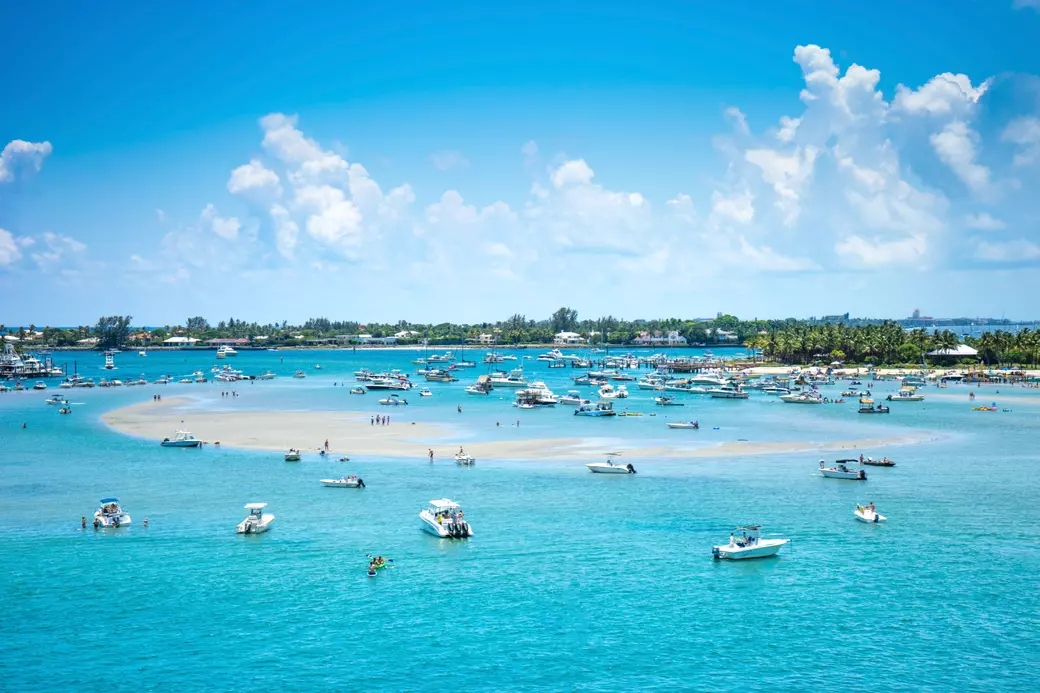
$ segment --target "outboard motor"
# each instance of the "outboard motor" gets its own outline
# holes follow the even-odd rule
[[[363,488],[365,487],[365,484],[362,478],[359,477],[357,481],[358,481],[358,487]]]
[[[862,481],[867,479],[866,471],[864,470],[860,470],[859,473],[859,477]]]
[[[634,474],[636,473],[636,471],[631,463],[627,464],[627,469],[629,473]]]
[[[717,560],[721,558],[720,552],[718,548],[719,547],[714,547],[713,546],[712,551],[713,558]]]

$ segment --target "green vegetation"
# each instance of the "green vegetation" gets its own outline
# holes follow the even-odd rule
[[[481,343],[484,347],[551,343],[558,332],[575,332],[592,344],[628,345],[642,335],[665,336],[673,332],[685,338],[690,345],[719,346],[743,346],[757,357],[788,363],[804,364],[837,361],[853,364],[920,364],[930,350],[955,348],[960,340],[950,330],[905,329],[893,320],[853,326],[792,319],[744,321],[728,314],[709,320],[658,319],[652,320],[626,320],[609,316],[580,320],[576,310],[563,306],[546,319],[536,320],[519,313],[499,321],[472,324],[373,323],[312,318],[297,326],[285,322],[264,324],[229,318],[214,325],[202,316],[189,317],[183,326],[169,325],[147,329],[131,327],[131,316],[101,317],[93,327],[59,328],[30,326],[9,329],[0,324],[0,334],[11,334],[22,348],[53,347],[103,348],[158,345],[173,336],[194,338],[203,343],[213,339],[243,339],[260,346],[286,346],[358,343],[360,334],[377,338],[396,337],[399,344],[457,345]],[[1025,329],[1016,333],[998,330],[965,341],[979,351],[978,360],[988,364],[1036,364],[1040,354],[1040,330]]]

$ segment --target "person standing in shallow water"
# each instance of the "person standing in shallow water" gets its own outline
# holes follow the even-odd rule
[[[432,464],[434,461],[434,454],[432,448],[428,450],[428,454],[429,462]]]

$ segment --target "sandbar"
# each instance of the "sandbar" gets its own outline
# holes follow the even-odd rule
[[[372,426],[368,413],[336,411],[283,412],[250,410],[230,412],[211,412],[192,407],[196,402],[187,396],[129,405],[102,415],[103,422],[120,433],[159,441],[179,428],[187,428],[204,442],[239,448],[285,452],[288,448],[315,450],[328,438],[332,452],[338,455],[413,458],[425,458],[431,448],[437,457],[451,456],[458,449],[458,441],[450,427],[424,422],[409,423],[406,412],[394,410],[389,426]],[[633,445],[617,443],[622,431],[615,428],[611,437],[549,438],[466,441],[466,453],[482,458],[535,460],[544,459],[587,459],[612,450],[622,450],[631,455],[660,458],[701,458],[809,452],[817,453],[856,450],[876,450],[882,447],[914,444],[933,439],[932,433],[922,432],[895,437],[834,441],[733,441],[718,443],[703,439],[706,432],[675,431],[676,445],[633,439]]]

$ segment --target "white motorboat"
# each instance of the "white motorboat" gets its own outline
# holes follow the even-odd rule
[[[289,462],[301,462],[301,454],[299,450],[294,449],[290,449],[284,456],[284,461]]]
[[[428,388],[424,387],[420,389],[419,394],[422,397],[428,397],[432,396],[432,392]]]
[[[161,446],[166,447],[197,447],[201,446],[202,442],[189,432],[185,430],[179,430],[174,433],[173,438],[166,438],[161,442]]]
[[[581,397],[579,391],[573,390],[568,390],[567,394],[559,397],[558,402],[564,405],[572,405],[576,406],[590,403],[590,401]]]
[[[255,378],[258,380],[273,380],[277,375],[269,370],[266,370]]]
[[[724,399],[746,399],[750,396],[740,388],[740,386],[732,383],[728,383],[716,388],[710,389],[709,393],[713,398]]]
[[[476,458],[461,451],[455,455],[454,458],[457,464],[461,466],[473,466],[476,462]]]
[[[825,460],[820,460],[819,465],[820,472],[824,477],[831,478],[853,480],[867,480],[866,470],[849,468],[858,461],[850,458],[836,461],[833,467],[827,467]]]
[[[667,424],[668,428],[673,429],[691,429],[695,430],[699,429],[699,422],[695,421],[689,422],[676,422]]]
[[[886,517],[878,513],[872,504],[865,506],[857,504],[856,510],[853,511],[855,518],[861,522],[874,524],[886,521]]]
[[[761,391],[765,394],[776,395],[787,395],[791,394],[791,390],[785,387],[775,385],[761,387]]]
[[[138,352],[139,354],[139,356],[143,357],[147,356],[147,352],[143,350],[142,350]]]
[[[399,397],[396,393],[394,393],[383,399],[378,400],[380,405],[395,406],[407,405],[408,401]]]
[[[320,479],[321,483],[326,487],[339,488],[365,488],[365,483],[360,477],[354,476],[345,476],[338,479]]]
[[[464,518],[464,514],[459,504],[449,499],[437,499],[429,501],[429,506],[419,513],[420,524],[423,530],[440,538],[466,538],[474,536],[471,525]]]
[[[816,391],[807,390],[807,391],[782,395],[778,398],[786,403],[807,404],[823,404],[823,397]]]
[[[58,405],[63,406],[69,404],[68,400],[57,394],[52,395],[52,396],[45,400],[46,404],[51,405]]]
[[[616,412],[613,410],[612,401],[593,403],[580,405],[573,413],[577,416],[600,417],[609,417],[616,416]]]
[[[598,392],[601,398],[606,399],[624,399],[628,397],[627,386],[621,385],[616,388],[609,384],[605,384],[600,387]]]
[[[247,503],[244,507],[251,512],[242,522],[237,525],[236,530],[237,534],[258,534],[268,531],[271,523],[276,517],[272,514],[267,514],[262,512],[265,507],[267,507],[267,503],[259,502],[254,503]]]
[[[899,401],[904,402],[916,402],[923,401],[925,396],[916,392],[916,388],[908,386],[903,386],[899,392],[893,395],[888,395],[886,398],[887,401],[895,402]]]
[[[632,464],[625,464],[615,463],[614,459],[620,456],[621,452],[607,453],[607,458],[605,462],[588,463],[586,466],[592,473],[619,474],[635,474],[636,472]]]
[[[684,406],[684,403],[675,400],[674,396],[667,395],[663,395],[655,398],[654,399],[655,404],[659,406]]]
[[[362,386],[356,386],[349,389],[349,394],[356,395],[363,395],[367,393],[367,390]]]
[[[664,390],[664,385],[663,381],[656,379],[645,378],[636,382],[639,389],[646,390]]]
[[[32,389],[37,391],[42,390],[46,390],[48,385],[42,381],[36,381],[33,386]]]
[[[114,355],[110,352],[105,352],[105,361],[104,368],[107,370],[112,370],[116,368],[114,361]]]
[[[761,526],[755,525],[737,527],[731,535],[728,545],[713,546],[712,553],[715,559],[739,560],[775,556],[782,546],[789,543],[788,539],[776,537],[762,537],[760,533]]]
[[[528,387],[516,391],[516,403],[518,407],[524,404],[529,404],[535,407],[549,407],[554,406],[558,403],[559,399],[548,387],[545,383],[539,381],[533,383]]]
[[[238,353],[235,349],[228,345],[224,345],[219,347],[216,353],[217,358],[222,358],[234,356],[237,356]]]
[[[302,379],[306,378],[306,374],[301,370],[297,370],[292,377],[296,379]]]
[[[116,528],[131,525],[131,516],[121,507],[117,498],[103,498],[100,502],[99,506],[94,515],[94,521],[95,527]]]

